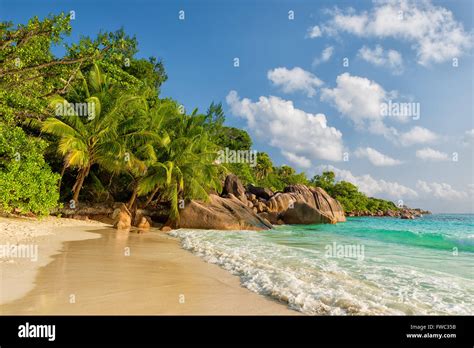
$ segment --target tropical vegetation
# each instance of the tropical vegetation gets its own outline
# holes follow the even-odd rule
[[[226,174],[232,172],[246,184],[266,187],[278,192],[291,183],[319,186],[338,199],[347,211],[389,209],[396,207],[391,202],[367,197],[349,182],[335,182],[334,173],[326,172],[309,180],[304,173],[297,173],[290,165],[275,166],[267,153],[258,152],[255,163],[221,163],[215,159],[219,150],[252,151],[252,139],[246,131],[225,125],[225,115],[221,104],[212,102],[205,112],[201,113],[196,109],[189,113],[175,100],[160,97],[161,86],[167,79],[163,62],[153,57],[147,59],[137,58],[137,40],[121,30],[100,34],[95,38],[83,37],[75,44],[65,45],[65,37],[71,33],[69,14],[60,14],[41,19],[34,17],[26,24],[0,23],[0,202],[2,210],[45,215],[62,203],[71,204],[121,201],[127,203],[129,209],[163,203],[169,207],[169,217],[173,220],[179,219],[179,205],[183,200],[194,199],[207,200],[209,192],[219,192]],[[65,46],[65,52],[61,58],[53,54],[53,47]]]

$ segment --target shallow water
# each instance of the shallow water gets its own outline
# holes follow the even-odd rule
[[[252,291],[288,302],[291,308],[310,314],[350,315],[369,314],[474,314],[474,215],[440,214],[427,216],[414,220],[405,220],[390,218],[349,218],[347,222],[333,225],[279,226],[273,230],[261,232],[247,231],[213,231],[179,230],[172,233],[180,237],[183,247],[239,276],[243,285]]]

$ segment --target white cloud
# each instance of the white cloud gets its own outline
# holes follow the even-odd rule
[[[403,69],[403,59],[401,55],[398,51],[389,49],[391,50],[386,51],[379,45],[372,49],[364,45],[358,52],[358,56],[368,62],[373,64],[377,66],[382,66],[387,67],[391,70],[393,74],[398,74],[402,73]]]
[[[363,13],[359,15],[353,14],[351,7],[346,15],[344,13],[337,9],[333,11],[329,11],[333,16],[332,20],[328,24],[323,26],[323,29],[325,32],[332,31],[335,33],[340,30],[355,34],[361,36],[365,36],[366,27],[369,20],[367,13]]]
[[[340,32],[347,32],[361,37],[392,38],[407,42],[415,49],[419,64],[425,65],[444,62],[463,55],[472,47],[472,35],[464,30],[462,23],[455,20],[452,12],[443,7],[434,5],[428,0],[423,1],[409,0],[387,0],[383,1],[375,1],[372,10],[358,13],[350,8],[344,12],[338,9],[327,11],[331,16],[330,20],[321,27],[321,31],[331,35],[335,35]]]
[[[230,91],[226,98],[232,114],[246,119],[249,129],[258,137],[264,141],[268,141],[270,145],[280,149],[285,157],[296,165],[303,167],[308,167],[309,161],[320,159],[332,161],[342,161],[343,146],[342,133],[334,127],[328,127],[325,114],[312,114],[296,108],[291,101],[272,96],[267,97],[261,96],[258,101],[254,102],[247,98],[240,98],[236,91]]]
[[[416,157],[417,157],[423,160],[434,161],[445,161],[449,159],[448,155],[447,154],[433,149],[428,147],[424,148],[416,151]]]
[[[416,190],[396,182],[373,178],[370,174],[360,175],[354,175],[348,170],[340,169],[331,165],[322,165],[315,168],[317,172],[332,171],[336,174],[336,180],[341,180],[350,182],[357,186],[359,190],[369,196],[394,200],[401,200],[405,201],[410,200],[412,204],[416,204],[417,200],[419,202],[433,201],[435,197],[441,201],[451,201],[455,200],[466,201],[470,197],[468,193],[457,190],[447,183],[427,182],[419,179],[416,184]],[[474,189],[474,184],[470,184],[467,189],[472,193]]]
[[[320,27],[316,25],[308,29],[307,36],[308,37],[312,39],[314,38],[321,37],[322,33]]]
[[[334,51],[334,47],[332,46],[328,46],[322,51],[321,56],[314,59],[312,65],[313,67],[325,62],[327,62],[332,56]]]
[[[452,186],[446,183],[438,183],[434,182],[430,183],[420,180],[419,179],[416,185],[419,190],[423,193],[433,197],[448,200],[463,199],[467,198],[467,193],[455,190]]]
[[[408,146],[416,144],[430,143],[439,138],[437,134],[425,128],[418,126],[414,127],[407,132],[401,133],[394,127],[388,126],[384,123],[384,117],[382,111],[382,106],[386,106],[388,102],[397,97],[398,91],[393,91],[387,92],[377,83],[364,77],[353,76],[346,72],[340,75],[336,79],[336,88],[321,88],[321,100],[331,103],[341,114],[348,118],[355,124],[356,128],[366,130],[373,134],[382,135],[393,143],[399,145]],[[398,117],[394,116],[390,119],[401,122],[406,121],[406,117]]]
[[[376,150],[370,147],[364,148],[358,148],[355,152],[355,156],[359,158],[367,158],[373,165],[378,166],[394,166],[403,163],[399,160],[395,159],[383,154]]]
[[[468,184],[467,187],[468,185],[468,190],[470,195],[473,196],[474,194],[474,184]]]
[[[472,129],[467,131],[466,131],[463,137],[462,143],[464,144],[462,145],[468,145],[474,144],[474,129]]]
[[[381,135],[396,143],[398,133],[396,129],[385,125],[383,121],[382,108],[382,104],[386,104],[389,99],[397,95],[397,91],[386,92],[379,84],[364,77],[353,76],[346,72],[340,75],[336,79],[336,87],[331,89],[327,88],[321,88],[321,100],[329,102],[342,114],[353,122],[358,129],[364,129],[374,134]],[[400,121],[399,117],[392,118]]]
[[[307,168],[311,167],[311,161],[307,158],[304,156],[299,156],[293,153],[285,151],[281,151],[282,155],[289,161],[295,165],[302,168]]]
[[[321,100],[330,102],[341,113],[349,118],[359,127],[363,127],[366,121],[380,120],[382,118],[381,111],[381,105],[387,98],[387,93],[380,85],[375,82],[363,77],[353,76],[346,72],[338,76],[336,80],[337,85],[334,89],[324,88],[321,91]]]
[[[415,144],[431,143],[439,138],[437,134],[425,128],[418,126],[416,126],[407,132],[401,134],[399,138],[400,144],[404,146],[409,146]]]
[[[316,88],[321,86],[324,83],[320,79],[310,72],[304,70],[298,67],[292,69],[288,69],[284,67],[280,67],[275,69],[268,71],[267,76],[268,78],[274,85],[282,88],[283,92],[287,93],[291,93],[299,91],[305,92],[310,98],[316,94]]]
[[[323,166],[318,166],[317,168],[320,172],[329,170],[334,172],[337,180],[342,180],[350,182],[357,186],[359,190],[369,196],[380,197],[393,200],[414,198],[418,197],[418,193],[414,190],[397,182],[392,182],[374,178],[368,174],[357,176],[352,174],[351,171],[339,169],[331,165],[325,165]]]

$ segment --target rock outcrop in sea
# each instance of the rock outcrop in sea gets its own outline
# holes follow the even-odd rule
[[[180,220],[172,225],[176,228],[191,228],[210,229],[233,230],[238,229],[263,230],[272,228],[272,224],[300,224],[333,223],[345,221],[344,211],[339,202],[331,197],[322,188],[310,188],[304,185],[291,185],[285,188],[284,192],[273,193],[271,190],[250,185],[246,189],[235,175],[231,174],[226,177],[221,197],[211,193],[209,202],[204,202],[193,200],[185,204],[184,208],[180,211]]]

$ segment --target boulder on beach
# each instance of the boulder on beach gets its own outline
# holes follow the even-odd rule
[[[166,226],[166,225],[162,227],[161,228],[160,230],[166,233],[167,232],[173,231],[171,230],[173,229],[169,226]]]
[[[293,208],[287,209],[282,215],[282,220],[287,224],[304,224],[327,223],[336,223],[337,221],[331,216],[325,214],[319,210],[312,207],[308,204],[303,202],[296,202]]]
[[[231,195],[231,194],[235,196],[235,197],[246,205],[248,204],[248,202],[245,189],[241,182],[237,176],[233,174],[229,174],[226,178],[224,184],[222,194],[225,197]]]
[[[179,228],[214,229],[223,230],[264,230],[271,229],[272,226],[270,222],[254,213],[251,209],[233,194],[229,194],[230,199],[211,194],[209,197],[209,202],[205,202],[194,200],[187,202],[182,210],[180,210],[180,216],[179,221],[174,223],[172,227]]]
[[[114,228],[119,229],[127,229],[131,228],[131,226],[132,220],[130,211],[128,209],[125,204],[122,204],[114,213]]]
[[[284,222],[294,224],[323,223],[333,223],[346,221],[344,211],[341,205],[338,201],[331,197],[321,188],[310,188],[304,185],[291,185],[285,188],[284,192],[275,194],[267,203],[268,211],[280,213]],[[298,211],[289,212],[295,209],[295,206]]]
[[[414,219],[414,216],[412,214],[405,212],[403,212],[400,217],[402,218],[400,219]]]
[[[326,214],[331,216],[336,219],[336,222],[345,222],[346,220],[344,210],[341,204],[335,199],[330,196],[324,189],[319,187],[315,188],[311,188],[311,190],[315,199],[316,208]]]
[[[134,224],[138,229],[147,230],[152,226],[152,221],[150,217],[141,215],[136,218],[136,223]]]
[[[339,202],[331,197],[321,188],[310,188],[304,185],[291,185],[285,188],[284,192],[279,192],[275,194],[269,189],[249,185],[247,192],[236,175],[230,173],[225,180],[222,195],[210,194],[207,202],[195,200],[188,201],[180,212],[179,221],[167,224],[174,228],[186,228],[232,230],[264,230],[272,228],[272,224],[298,224],[333,223],[345,221],[345,217],[343,209]]]
[[[257,187],[250,184],[247,187],[247,191],[251,194],[255,195],[256,198],[262,198],[266,200],[269,200],[274,194],[270,189],[261,187]]]
[[[279,220],[281,220],[280,217],[279,213],[273,212],[263,212],[258,214],[260,217],[268,221],[273,225],[278,224]]]

